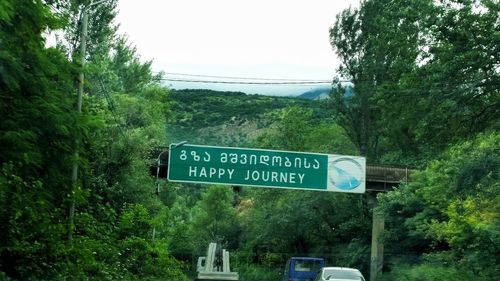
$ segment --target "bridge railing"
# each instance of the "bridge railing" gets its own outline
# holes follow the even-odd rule
[[[366,168],[366,174],[367,190],[370,191],[381,191],[379,192],[387,191],[397,186],[402,183],[408,183],[411,179],[412,174],[415,170],[407,168],[393,167],[378,165],[368,165]]]

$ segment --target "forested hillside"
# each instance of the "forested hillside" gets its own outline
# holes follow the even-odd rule
[[[358,268],[369,280],[372,215],[377,211],[385,217],[384,262],[378,281],[496,280],[500,271],[500,134],[499,1],[426,0],[410,1],[368,0],[337,15],[330,31],[331,46],[341,61],[335,81],[350,80],[353,86],[333,88],[329,99],[317,101],[204,90],[171,90],[161,83],[162,73],[153,74],[151,61],[143,62],[133,44],[115,31],[116,0],[105,1],[89,7],[90,0],[36,0],[32,1],[0,0],[0,280],[194,280],[197,257],[204,256],[209,242],[218,242],[231,253],[231,269],[239,273],[241,281],[281,280],[285,261],[292,256],[325,257],[327,265]],[[415,169],[410,181],[386,193],[357,194],[179,183],[156,178],[149,170],[169,144],[181,141],[200,144],[366,156],[368,164],[387,164]],[[83,12],[89,12],[86,52],[81,53]],[[55,44],[50,46],[47,39],[52,31],[60,32]],[[82,88],[81,112],[78,108],[78,88]]]
[[[239,92],[220,92],[209,90],[188,90],[171,90],[170,95],[170,106],[172,117],[167,123],[167,136],[168,142],[188,141],[192,143],[208,144],[213,145],[252,146],[257,137],[278,121],[282,109],[294,106],[311,109],[317,123],[329,116],[320,108],[322,104],[315,102],[292,98],[249,95]]]

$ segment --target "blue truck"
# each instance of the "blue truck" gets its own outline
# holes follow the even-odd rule
[[[291,257],[287,262],[285,269],[283,273],[283,277],[282,281],[312,281],[316,276],[321,269],[321,268],[325,266],[325,262],[323,258],[303,257]]]

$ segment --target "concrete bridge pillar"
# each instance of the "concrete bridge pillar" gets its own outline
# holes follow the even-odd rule
[[[372,231],[371,250],[370,273],[370,281],[375,281],[378,275],[382,272],[383,262],[383,255],[384,247],[382,239],[382,235],[384,230],[385,222],[383,213],[376,211],[377,203],[376,193],[374,193],[369,195],[370,197],[369,201],[372,208]]]

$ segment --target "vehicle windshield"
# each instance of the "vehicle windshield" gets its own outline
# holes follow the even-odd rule
[[[318,260],[295,260],[294,267],[295,267],[295,271],[305,272],[309,272],[314,271],[316,272],[320,270],[321,268],[321,262]]]

